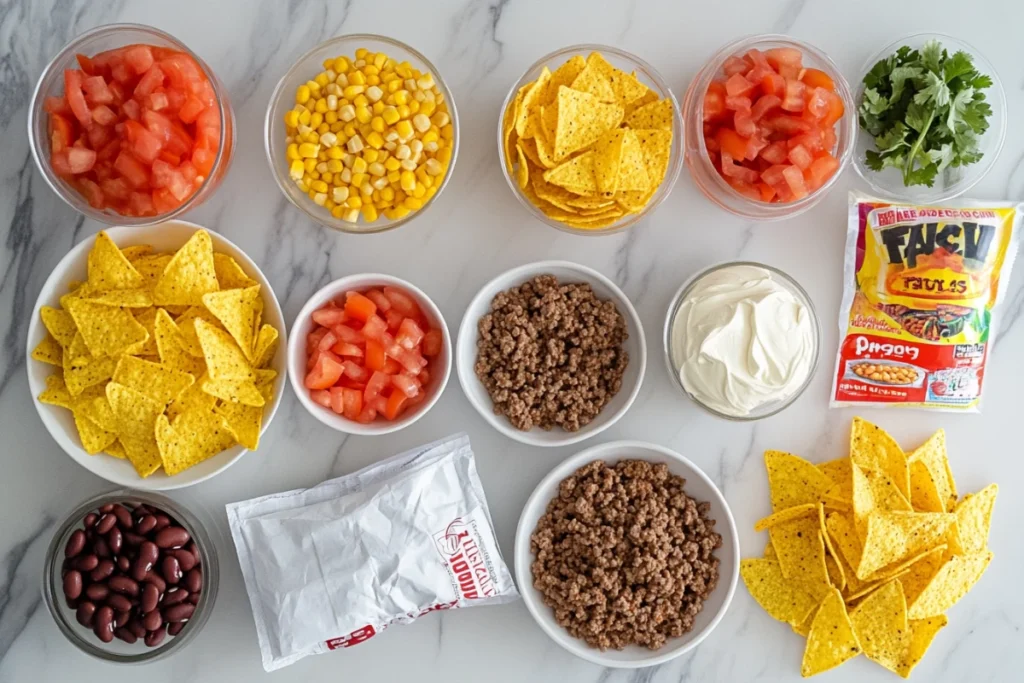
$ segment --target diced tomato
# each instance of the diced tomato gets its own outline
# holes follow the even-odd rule
[[[703,121],[711,121],[724,114],[725,110],[726,87],[723,81],[712,81],[705,95],[703,105]]]
[[[809,177],[814,188],[820,187],[839,169],[839,161],[827,152],[823,152],[814,158],[806,172],[805,177]]]
[[[342,388],[338,390],[341,394],[341,414],[348,419],[352,420],[356,420],[363,408],[363,396],[361,390],[350,388]],[[335,391],[332,389],[332,398]],[[334,409],[337,413],[337,408]]]
[[[736,111],[734,115],[734,127],[736,132],[741,136],[748,138],[756,133],[757,129],[749,109],[745,110]]]
[[[443,340],[441,331],[435,328],[427,331],[423,339],[423,354],[428,357],[436,357],[442,352],[443,346]]]
[[[128,64],[122,61],[112,61],[110,70],[111,76],[114,80],[127,86],[130,86],[135,77],[131,68]]]
[[[349,321],[344,322],[346,323],[333,325],[332,329],[340,340],[349,343],[358,344],[362,344],[367,341],[365,336],[361,330],[357,330],[350,326]]]
[[[802,145],[797,145],[788,151],[788,158],[790,162],[802,170],[809,168],[814,158],[810,152]]]
[[[114,97],[113,93],[102,76],[91,76],[82,80],[82,89],[87,102],[93,105],[104,105],[114,103]]]
[[[824,147],[822,131],[817,128],[813,128],[808,132],[791,137],[787,142],[788,149],[791,149],[796,146],[802,146],[812,153],[821,151]]]
[[[154,57],[150,46],[142,45],[135,45],[125,48],[122,54],[124,60],[137,76],[146,73],[154,65]]]
[[[721,173],[727,178],[733,178],[748,183],[753,183],[757,181],[758,177],[758,173],[752,169],[750,169],[735,163],[733,157],[723,150],[721,157]]]
[[[96,152],[89,149],[75,147],[71,147],[67,151],[70,173],[75,174],[82,174],[87,172],[92,169],[95,164],[97,156]]]
[[[823,71],[813,68],[804,68],[799,79],[811,88],[823,88],[829,91],[835,92],[835,84],[832,78]]]
[[[205,79],[197,63],[189,56],[182,53],[174,53],[160,60],[159,65],[167,76],[173,87],[186,90],[193,93],[200,88],[199,83]]]
[[[212,151],[205,149],[196,148],[193,152],[192,158],[192,162],[203,176],[209,176],[212,172],[216,157],[216,153]]]
[[[756,132],[749,138],[744,158],[749,161],[755,160],[763,149],[770,143]]]
[[[747,139],[741,136],[735,131],[729,128],[722,127],[718,130],[715,137],[723,153],[727,153],[734,158],[744,158],[746,153],[747,143]]]
[[[736,190],[736,191],[745,196],[756,201],[761,201],[761,195],[758,189],[750,183],[740,179],[732,177],[726,177],[726,182]]]
[[[382,290],[378,289],[369,289],[363,294],[368,298],[376,305],[378,311],[383,312],[387,312],[392,306],[390,301],[384,294]]]
[[[753,66],[745,60],[735,56],[730,56],[725,61],[723,65],[723,70],[727,76],[731,76],[735,74],[746,74]]]
[[[92,121],[92,117],[84,96],[82,86],[83,83],[82,72],[78,70],[64,70],[65,92],[65,96],[72,112],[76,119],[83,125],[89,125]]]
[[[834,126],[843,116],[845,112],[845,106],[841,98],[834,93],[828,92],[829,107],[828,112],[824,117],[821,122],[823,126],[830,127]]]
[[[737,96],[727,96],[725,102],[726,109],[732,111],[741,111],[750,112],[752,102],[750,98],[746,96],[741,95]]]
[[[198,98],[195,95],[189,94],[180,108],[178,112],[179,118],[185,123],[193,123],[205,109],[206,105]]]
[[[381,341],[387,330],[387,325],[382,317],[372,314],[366,321],[361,331],[363,336],[369,339]]]
[[[318,344],[317,350],[324,351],[332,348],[339,340],[336,334],[331,330],[327,330],[325,334],[321,338]]]
[[[71,145],[74,134],[74,124],[65,116],[55,113],[50,115],[48,123],[51,141],[51,150],[54,152],[59,152]]]
[[[365,360],[366,367],[372,370],[384,370],[386,365],[386,357],[384,348],[378,341],[370,339],[366,341]]]
[[[344,308],[345,313],[351,318],[365,322],[375,315],[377,308],[373,301],[361,294],[355,291],[346,293],[346,300]]]
[[[406,317],[417,319],[422,317],[419,307],[413,298],[405,292],[393,287],[385,286],[383,289],[385,296],[390,300],[392,307]]]
[[[326,335],[329,330],[322,327],[318,327],[310,332],[307,336],[307,354],[311,354],[319,349],[319,343]]]
[[[88,56],[81,54],[76,54],[76,59],[82,71],[88,75],[92,76],[97,74],[97,69],[90,58]]]
[[[140,216],[150,216],[155,214],[155,208],[150,194],[146,192],[132,192],[128,202],[133,215]]]
[[[400,391],[394,391],[388,398],[384,412],[385,417],[390,420],[396,419],[401,412],[407,400],[407,396]]]
[[[151,94],[156,88],[161,86],[164,82],[165,76],[159,65],[153,65],[150,69],[146,71],[134,89],[134,95],[138,98],[143,98]]]
[[[786,142],[782,141],[776,141],[766,146],[760,153],[760,157],[773,164],[781,164],[785,162],[787,158],[788,150]]]
[[[342,309],[336,308],[322,308],[313,312],[311,317],[314,322],[325,327],[331,327],[345,322],[347,318],[347,314]]]
[[[754,89],[755,85],[748,80],[742,75],[737,73],[730,76],[725,83],[726,95],[731,97],[733,96],[746,95]]]
[[[759,121],[765,114],[774,109],[781,106],[782,102],[781,98],[773,94],[768,94],[760,97],[753,105],[751,112],[752,121]]]
[[[798,117],[784,114],[780,114],[775,116],[769,116],[764,119],[765,125],[770,129],[788,136],[796,135],[811,130],[814,126]]]
[[[834,128],[830,126],[822,129],[822,136],[823,150],[831,152],[835,149],[837,139]]]
[[[147,100],[149,105],[149,108],[154,111],[159,111],[169,107],[169,100],[166,93],[162,92],[154,92],[149,95]]]
[[[776,188],[785,183],[783,172],[789,165],[781,164],[777,164],[771,166],[760,174],[761,180],[771,186]]]
[[[391,376],[381,371],[374,371],[368,381],[364,394],[364,401],[368,402],[373,400],[379,396],[383,390],[391,384]]]
[[[754,68],[759,68],[763,69],[768,68],[772,68],[766,58],[764,53],[756,48],[752,48],[744,54],[744,59],[748,61],[752,66]]]
[[[760,194],[761,201],[770,203],[777,193],[775,189],[770,185],[764,182],[757,182],[756,186]]]
[[[325,354],[321,354],[318,360],[305,378],[305,386],[310,389],[326,389],[334,385],[341,376],[343,369],[342,364],[337,362]]]
[[[782,47],[780,48],[773,48],[765,51],[764,56],[769,64],[778,70],[782,67],[792,67],[801,68],[802,62],[802,55],[799,49],[793,48]]]
[[[168,188],[159,188],[153,190],[152,195],[154,206],[159,213],[166,213],[175,210],[183,203],[173,195]]]
[[[326,408],[332,408],[332,396],[330,392],[326,390],[314,390],[310,392],[310,398],[316,403]]]
[[[65,97],[59,97],[49,96],[44,99],[44,109],[47,113],[63,115],[73,115]]]
[[[802,171],[797,166],[788,166],[782,172],[784,179],[796,200],[806,196],[807,192]]]
[[[418,347],[424,336],[424,332],[415,321],[409,318],[405,318],[401,323],[396,338],[398,344],[407,350],[411,350]]]
[[[359,382],[367,382],[371,377],[371,371],[350,359],[346,359],[342,362],[344,375],[350,379]]]
[[[122,178],[111,178],[100,181],[100,186],[106,196],[121,201],[126,201],[130,198],[131,192],[131,188],[127,182]]]
[[[420,391],[420,384],[414,378],[404,374],[397,374],[392,376],[392,381],[397,390],[407,397],[415,397]]]
[[[338,355],[344,357],[364,357],[364,350],[356,345],[341,341],[337,341],[331,348],[332,351]]]
[[[129,120],[138,121],[141,119],[141,107],[137,101],[133,100],[126,100],[122,106],[122,111]]]
[[[121,174],[130,185],[137,189],[148,185],[149,181],[149,173],[145,166],[136,159],[129,153],[122,151],[117,157],[114,162],[115,169]]]
[[[804,97],[807,86],[803,82],[796,80],[786,80],[785,93],[781,106],[784,110],[798,113],[803,111],[805,107],[805,102]]]
[[[95,123],[101,126],[109,126],[117,121],[117,114],[109,107],[105,105],[100,105],[92,109],[92,117]]]
[[[371,423],[376,419],[377,411],[372,407],[364,404],[363,408],[360,412],[356,419],[357,422],[365,424]]]
[[[785,93],[785,88],[786,80],[780,75],[773,71],[768,71],[763,76],[760,83],[762,91],[765,95],[775,95],[781,99]]]
[[[397,331],[403,320],[407,319],[395,309],[388,309],[384,316],[387,323],[388,330],[393,332]]]

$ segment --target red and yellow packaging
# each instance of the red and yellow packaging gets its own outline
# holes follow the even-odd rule
[[[880,404],[968,411],[978,410],[989,346],[993,341],[996,309],[1016,255],[1023,204],[958,200],[955,207],[896,204],[851,193],[844,276],[844,294],[840,314],[840,343],[833,383],[832,406]]]

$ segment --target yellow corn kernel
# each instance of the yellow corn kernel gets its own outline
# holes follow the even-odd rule
[[[380,194],[382,201],[391,202],[395,199],[395,192],[393,188],[386,186],[380,192]]]
[[[319,135],[316,131],[310,130],[304,137],[305,142],[316,145],[319,141]]]
[[[451,158],[451,150],[449,146],[438,151],[436,158],[443,166],[447,166],[450,162]]]
[[[324,71],[317,75],[313,80],[322,88],[328,85],[330,81],[328,74]]]
[[[326,193],[329,188],[326,182],[322,180],[316,180],[309,184],[312,189],[318,192],[322,192]]]
[[[393,104],[394,93],[398,92],[401,88],[403,84],[403,81],[401,77],[396,75],[395,79],[388,82],[388,92],[391,93],[391,99]]]
[[[359,86],[366,86],[366,79],[365,74],[360,71],[353,71],[349,76],[349,81],[350,85]],[[359,92],[363,92],[362,88]]]
[[[387,178],[390,183],[394,184],[399,183],[401,176],[401,172],[397,170],[388,173]]]
[[[367,143],[376,149],[382,148],[385,142],[383,137],[380,133],[375,131],[371,131],[366,137]]]
[[[410,117],[411,111],[410,107],[406,104],[398,104],[397,109],[401,119],[407,119]]]
[[[421,209],[423,205],[423,201],[419,198],[415,197],[408,197],[404,200],[403,205],[411,211],[413,211]]]
[[[323,61],[322,64],[323,69],[326,70],[331,69],[334,62],[334,60],[329,58]]]
[[[325,123],[320,123],[316,129],[318,136],[322,136],[330,133],[330,128],[329,124]]]
[[[306,158],[303,162],[305,168],[307,172],[311,172],[315,171],[315,168],[318,162],[318,160],[314,158]]]
[[[304,143],[299,145],[297,150],[300,156],[304,158],[315,158],[319,151],[319,147],[317,144],[309,143]]]
[[[372,64],[374,68],[378,71],[384,68],[388,60],[387,54],[382,53],[377,53],[374,57]]]
[[[300,159],[301,156],[298,150],[298,145],[292,143],[287,146],[286,151],[286,158],[289,160],[293,160]]]
[[[308,87],[312,96],[316,97],[321,88],[320,84],[313,80],[305,82],[306,87]]]
[[[332,210],[338,205],[328,197],[325,202],[324,207],[324,208],[328,210]]]
[[[307,109],[303,109],[298,115],[298,122],[300,125],[304,125],[308,126],[311,120],[311,112]]]
[[[343,205],[336,205],[331,211],[331,215],[335,218],[341,220],[347,207]]]
[[[355,56],[357,60],[361,59],[365,60],[369,52],[367,48],[357,48],[355,52]]]
[[[384,133],[386,129],[387,125],[384,120],[381,116],[374,116],[371,120],[371,127],[373,131],[380,133]]]
[[[412,193],[412,197],[418,199],[422,198],[426,192],[426,188],[424,185],[417,183]]]
[[[350,208],[354,209],[358,209],[362,207],[362,200],[359,196],[355,195],[351,195],[345,202]]]
[[[329,159],[334,160],[341,160],[344,156],[344,150],[339,146],[328,148],[327,153]]]
[[[412,137],[414,130],[412,123],[407,120],[402,120],[395,124],[395,129],[401,140],[407,140]]]
[[[353,99],[364,91],[365,87],[364,85],[349,85],[344,88],[343,93],[344,97],[349,100]]]
[[[400,169],[400,161],[394,157],[390,157],[383,162],[386,169],[388,172],[397,171]]]
[[[429,190],[434,184],[434,176],[426,175],[422,180],[422,186],[426,189],[424,190]]]
[[[407,90],[401,89],[394,93],[394,104],[399,105],[407,104],[410,98]]]
[[[423,114],[429,117],[435,112],[436,108],[436,103],[430,100],[426,100],[420,104],[420,108],[419,113]]]
[[[439,133],[434,130],[428,130],[422,137],[421,139],[424,144],[425,145],[431,142],[437,142],[439,138]]]
[[[350,67],[349,60],[345,57],[340,56],[333,60],[332,67],[331,67],[336,73],[340,74],[348,72]]]
[[[324,193],[315,193],[312,198],[315,204],[319,206],[325,206],[326,201],[328,196]]]
[[[332,173],[340,173],[343,169],[343,165],[341,161],[337,159],[331,159],[326,162],[328,171]]]
[[[406,60],[396,65],[395,71],[399,75],[404,79],[412,77],[412,67]]]
[[[364,105],[356,106],[356,119],[359,123],[364,124],[368,124],[372,118],[372,114],[368,107]]]
[[[344,127],[344,123],[340,121],[331,124],[330,127],[331,132],[338,133],[342,131]]]
[[[344,134],[350,138],[356,135],[358,131],[355,124],[350,122],[345,125],[343,130]]]
[[[363,158],[367,164],[372,164],[378,161],[380,153],[376,148],[371,147],[363,150]]]
[[[322,114],[328,110],[326,98],[320,98],[315,101],[313,107],[313,111]]]
[[[320,180],[324,181],[325,183],[330,184],[333,182],[333,174],[327,171],[320,172]]]
[[[360,94],[353,98],[352,103],[357,107],[369,107],[370,101],[368,97],[364,94]]]
[[[300,180],[304,177],[305,170],[304,163],[300,160],[296,159],[291,162],[289,169],[289,174],[292,179],[296,181]]]
[[[311,93],[310,88],[306,85],[301,85],[297,87],[295,99],[296,103],[300,104],[304,104],[310,99]]]
[[[361,207],[363,217],[366,222],[375,222],[378,218],[378,212],[376,208],[373,204],[364,204],[362,208]]]
[[[296,128],[299,123],[299,112],[293,109],[285,113],[284,119],[286,126],[290,128]]]
[[[324,121],[329,124],[335,124],[338,120],[338,115],[336,111],[330,111],[330,110],[324,114]]]
[[[447,124],[441,128],[441,135],[444,139],[448,140],[452,140],[454,136],[454,130],[452,124]]]
[[[354,161],[351,168],[352,168],[353,173],[365,173],[368,167],[368,165],[365,159],[357,157]]]
[[[386,106],[381,115],[384,121],[388,125],[394,125],[401,119],[397,109],[393,106]]]
[[[416,187],[416,179],[414,174],[410,171],[403,171],[400,176],[401,182],[401,188],[406,192],[410,192]]]
[[[359,173],[353,172],[351,176],[351,185],[355,187],[360,187],[367,179],[368,175],[364,172]]]
[[[323,121],[323,112],[318,111],[314,110],[314,112],[310,116],[310,120],[308,124],[311,128],[317,128]],[[318,104],[325,100],[317,100]]]

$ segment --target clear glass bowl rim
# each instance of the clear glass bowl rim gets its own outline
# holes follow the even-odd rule
[[[811,382],[817,371],[820,359],[821,333],[820,321],[813,303],[806,291],[796,280],[780,269],[760,262],[750,261],[725,261],[708,267],[700,271],[685,281],[672,297],[665,320],[663,332],[663,351],[667,370],[677,388],[688,398],[707,412],[718,417],[737,422],[750,422],[773,416],[784,410],[803,394]],[[761,268],[776,276],[797,295],[808,308],[813,322],[814,342],[814,351],[811,365],[806,378],[797,390],[780,402],[769,411],[762,414],[756,411],[749,415],[739,415],[724,413],[710,407],[688,391],[683,384],[672,358],[672,328],[677,313],[683,301],[697,282],[706,276],[723,269],[738,266],[747,266]]]
[[[276,84],[268,103],[264,124],[264,148],[271,171],[280,190],[288,201],[316,223],[333,230],[350,234],[374,234],[398,228],[421,216],[439,199],[453,176],[457,161],[460,141],[460,128],[457,107],[453,95],[444,78],[434,64],[421,53],[402,41],[378,34],[362,33],[352,33],[333,37],[318,44],[298,57]],[[272,146],[272,126],[279,125],[281,121],[275,121],[273,114],[278,103],[285,94],[285,85],[316,52],[335,45],[342,45],[355,41],[379,41],[409,53],[422,63],[431,73],[445,98],[453,129],[452,157],[443,180],[434,196],[421,208],[395,221],[380,219],[372,224],[350,224],[334,218],[322,207],[309,203],[322,211],[315,211],[304,202],[296,202],[289,192],[287,183],[292,183],[291,179],[283,177],[276,165],[276,159]],[[366,225],[362,230],[353,226]]]

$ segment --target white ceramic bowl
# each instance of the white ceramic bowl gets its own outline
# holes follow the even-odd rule
[[[424,292],[407,281],[386,274],[369,273],[352,275],[333,281],[316,292],[307,302],[297,316],[292,326],[287,355],[287,361],[291,385],[300,402],[315,417],[327,426],[345,433],[369,436],[386,434],[397,431],[414,423],[431,409],[445,389],[451,370],[451,346],[449,330],[440,310]],[[330,300],[342,297],[346,291],[391,285],[413,296],[432,326],[441,330],[443,338],[442,354],[431,362],[431,376],[426,388],[430,397],[393,421],[377,420],[368,424],[362,424],[348,419],[314,402],[310,397],[310,391],[304,384],[307,363],[306,340],[314,325],[311,315]]]
[[[47,279],[37,300],[29,326],[26,361],[30,390],[39,415],[50,434],[66,453],[89,471],[115,484],[136,489],[154,491],[177,489],[205,481],[225,470],[247,452],[246,448],[236,445],[174,476],[167,476],[162,470],[144,479],[140,477],[128,461],[101,454],[89,455],[81,446],[72,414],[69,410],[40,402],[36,397],[46,388],[45,380],[54,370],[53,366],[31,359],[31,352],[43,339],[47,332],[38,312],[43,305],[58,307],[60,298],[67,290],[67,283],[73,280],[84,281],[87,275],[87,257],[94,244],[94,236],[90,235],[69,251]],[[207,228],[215,250],[233,257],[250,277],[259,283],[264,304],[263,321],[274,326],[279,332],[278,347],[271,365],[278,374],[274,381],[274,398],[264,409],[261,434],[265,433],[280,404],[286,366],[285,358],[286,330],[283,315],[270,283],[254,262],[231,241]],[[140,227],[108,227],[105,231],[119,247],[144,244],[151,245],[156,252],[173,252],[182,246],[202,226],[184,221],[174,220],[162,224]]]
[[[605,276],[590,268],[566,261],[544,261],[527,264],[506,271],[483,286],[467,307],[459,331],[456,362],[460,383],[469,401],[481,416],[498,431],[515,440],[533,446],[550,447],[574,444],[596,435],[611,426],[625,414],[634,401],[641,387],[646,367],[646,345],[642,325],[636,310],[621,289]],[[476,376],[474,368],[477,356],[478,321],[490,311],[492,300],[497,294],[544,274],[554,275],[562,283],[588,282],[597,296],[604,300],[612,299],[625,321],[629,336],[625,343],[629,359],[620,390],[594,420],[575,433],[556,428],[548,431],[536,427],[528,431],[516,430],[505,416],[494,414],[492,401],[484,385]]]
[[[605,667],[620,668],[638,668],[658,665],[680,656],[694,648],[712,632],[727,611],[738,581],[740,552],[737,532],[732,514],[722,494],[711,480],[697,466],[681,455],[665,447],[637,441],[619,441],[593,446],[567,459],[554,468],[540,483],[528,499],[519,520],[514,547],[514,559],[517,584],[528,610],[544,632],[560,646],[578,657]],[[534,558],[530,548],[530,538],[551,499],[557,496],[560,483],[579,468],[595,460],[613,463],[625,459],[634,459],[667,464],[671,473],[685,478],[685,493],[699,502],[710,502],[710,515],[716,522],[715,529],[722,537],[724,545],[715,552],[720,562],[718,584],[704,604],[691,631],[677,638],[671,639],[656,652],[636,645],[620,650],[601,650],[589,647],[585,641],[573,637],[555,621],[551,608],[544,604],[541,594],[533,586],[532,565]]]

